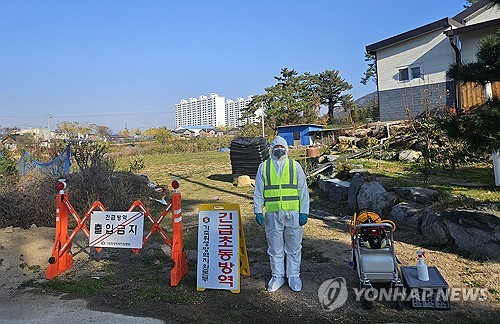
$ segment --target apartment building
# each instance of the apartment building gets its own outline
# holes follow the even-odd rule
[[[249,123],[255,123],[256,120],[255,116],[249,117],[242,120],[242,112],[248,105],[252,98],[252,96],[250,96],[246,99],[240,97],[235,101],[230,99],[226,100],[225,109],[226,116],[225,120],[226,126],[231,127],[229,128],[239,127]]]
[[[210,96],[201,96],[198,98],[191,98],[188,100],[182,100],[177,104],[175,106],[175,127],[184,126],[188,126],[207,125],[217,127],[225,125],[225,98],[215,93],[211,93]]]
[[[225,102],[225,98],[213,92],[210,96],[201,96],[198,98],[191,98],[188,100],[181,100],[175,107],[175,128],[182,126],[193,126],[206,125],[216,127],[224,126],[232,128],[242,126],[248,123],[255,123],[257,119],[253,116],[242,120],[242,111],[249,103],[252,98],[251,95],[246,99],[240,97],[236,100],[229,99]]]

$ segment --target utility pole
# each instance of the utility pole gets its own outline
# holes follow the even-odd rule
[[[265,138],[264,123],[264,112],[263,103],[261,103],[261,115],[262,131],[262,137]]]
[[[47,119],[47,123],[48,135],[48,143],[52,142],[51,141],[51,135],[50,124],[50,120],[52,117],[51,113],[46,115]]]

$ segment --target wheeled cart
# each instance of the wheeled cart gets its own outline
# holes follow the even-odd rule
[[[393,234],[395,226],[391,221],[382,221],[379,216],[374,213],[370,213],[369,217],[365,217],[366,221],[362,223],[356,222],[356,216],[351,224],[352,250],[352,266],[357,269],[359,280],[359,288],[367,292],[362,294],[364,303],[367,308],[372,308],[372,302],[376,292],[372,284],[385,284],[389,285],[398,309],[403,309],[404,291],[394,247],[394,239]],[[376,221],[372,223],[369,221]]]

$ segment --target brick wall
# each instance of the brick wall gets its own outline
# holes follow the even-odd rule
[[[430,109],[446,106],[454,106],[455,98],[455,89],[452,81],[442,83],[387,90],[379,92],[380,114],[380,121],[386,121],[408,119],[408,113],[406,107],[414,117],[424,111],[424,105],[428,105]]]

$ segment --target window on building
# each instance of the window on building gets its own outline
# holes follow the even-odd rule
[[[402,82],[409,81],[414,79],[423,78],[423,72],[422,65],[420,64],[418,65],[413,65],[405,67],[398,68],[398,81]]]
[[[408,81],[409,79],[408,69],[406,68],[402,68],[404,69],[399,69],[399,81]]]
[[[412,78],[412,79],[416,79],[421,77],[421,75],[420,66],[412,66],[414,67],[410,67]]]

